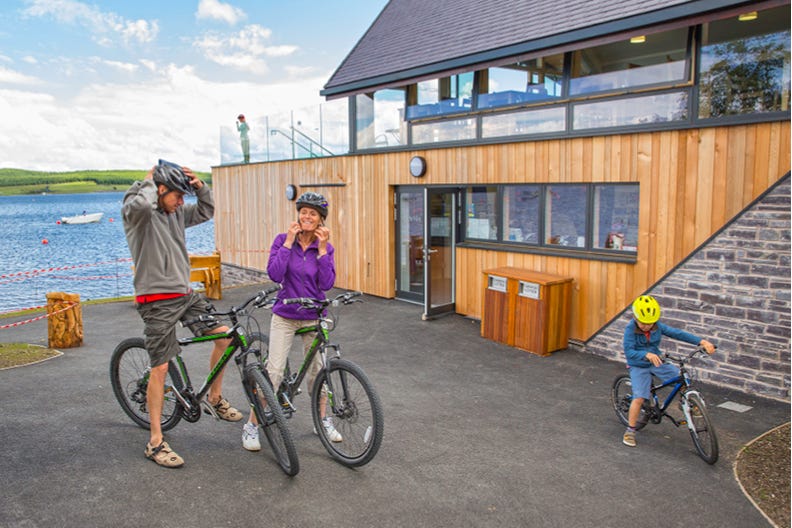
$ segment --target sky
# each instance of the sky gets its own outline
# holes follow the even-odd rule
[[[237,114],[244,113],[249,122],[277,113],[317,105],[325,100],[318,93],[383,8],[388,0],[105,0],[97,2],[73,0],[3,0],[0,4],[0,167],[52,171],[119,169],[147,169],[162,157],[204,172],[220,162],[220,127],[234,127]]]

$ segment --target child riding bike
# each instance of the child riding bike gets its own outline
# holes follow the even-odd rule
[[[659,322],[661,311],[658,301],[650,295],[641,295],[632,303],[632,310],[634,319],[627,324],[624,331],[623,346],[631,379],[633,398],[630,405],[628,418],[629,424],[623,435],[623,444],[635,448],[636,425],[644,402],[650,395],[652,374],[664,382],[679,375],[679,369],[675,365],[663,362],[659,347],[663,336],[665,336],[703,347],[708,354],[714,353],[715,347],[712,343],[695,335]]]

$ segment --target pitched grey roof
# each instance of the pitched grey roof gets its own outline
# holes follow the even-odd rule
[[[331,77],[321,93],[329,96],[362,91],[367,87],[391,83],[418,76],[465,66],[615,32],[687,17],[714,10],[750,3],[742,0],[449,0],[391,0]]]

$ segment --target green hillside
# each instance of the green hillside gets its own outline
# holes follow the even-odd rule
[[[143,170],[117,170],[54,172],[35,171],[20,169],[7,168],[0,170],[0,195],[38,194],[45,193],[61,194],[112,191],[124,191],[136,180],[144,178],[147,171]],[[201,172],[195,172],[203,181],[211,184],[211,173]]]

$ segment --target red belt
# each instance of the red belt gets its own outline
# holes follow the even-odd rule
[[[153,294],[142,295],[136,296],[135,300],[137,304],[144,304],[156,301],[176,298],[181,297],[187,295],[184,293],[157,293]]]

